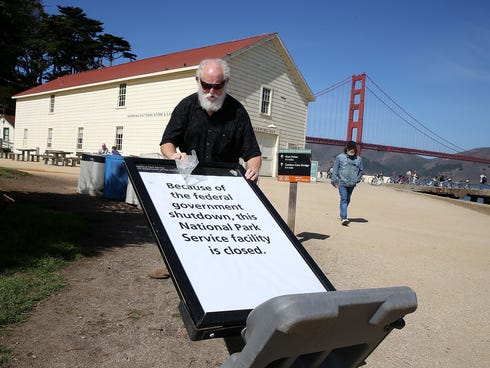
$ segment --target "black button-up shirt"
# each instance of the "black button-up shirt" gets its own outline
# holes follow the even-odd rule
[[[248,113],[241,103],[231,96],[227,95],[221,108],[210,116],[200,105],[197,92],[181,100],[173,111],[169,122],[164,132],[160,145],[171,142],[183,152],[190,154],[194,149],[200,162],[225,162],[238,163],[240,158],[246,161],[261,154],[251,123]]]

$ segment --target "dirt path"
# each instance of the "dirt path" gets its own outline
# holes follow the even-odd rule
[[[414,289],[419,299],[419,309],[406,318],[407,325],[402,331],[394,331],[368,359],[368,367],[486,367],[489,361],[490,289],[488,281],[490,269],[490,215],[471,209],[485,205],[471,204],[463,206],[424,195],[361,184],[354,193],[349,216],[355,220],[348,228],[340,226],[338,219],[338,194],[328,183],[299,184],[295,233],[301,238],[303,233],[321,234],[325,239],[308,239],[302,243],[339,290],[406,285]],[[19,181],[0,179],[0,191],[11,191],[17,200],[42,202],[54,207],[75,210],[88,217],[95,227],[92,240],[103,248],[97,256],[78,261],[64,271],[70,287],[40,304],[24,323],[12,327],[0,335],[0,344],[10,348],[15,359],[10,367],[217,367],[229,357],[222,340],[189,341],[177,308],[178,296],[171,281],[149,279],[145,273],[163,262],[141,211],[131,205],[76,194],[77,172],[55,173],[37,172]],[[260,186],[283,217],[287,216],[288,185],[271,179],[261,179]]]

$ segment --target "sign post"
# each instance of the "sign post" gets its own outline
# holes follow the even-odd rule
[[[279,152],[278,181],[285,181],[290,182],[289,197],[288,212],[287,225],[294,233],[297,195],[297,182],[310,182],[311,178],[311,150],[290,149],[288,150],[280,150]]]
[[[289,192],[288,214],[287,220],[287,224],[290,229],[294,232],[295,224],[296,202],[297,202],[297,182],[292,182],[290,183]]]

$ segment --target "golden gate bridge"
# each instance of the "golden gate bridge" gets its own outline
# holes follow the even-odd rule
[[[315,94],[316,98],[315,103],[309,106],[306,142],[327,145],[343,146],[348,139],[356,141],[360,150],[365,149],[411,154],[490,164],[490,159],[467,154],[464,149],[440,136],[415,118],[405,110],[382,90],[373,80],[364,73],[343,80]]]

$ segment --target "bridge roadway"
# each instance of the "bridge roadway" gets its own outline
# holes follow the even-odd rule
[[[463,155],[464,154],[451,154],[443,152],[439,152],[412,148],[389,146],[377,144],[373,144],[364,142],[357,142],[360,149],[364,149],[377,151],[392,152],[410,154],[443,158],[480,163],[490,164],[490,158],[479,157]],[[306,143],[321,144],[335,146],[344,146],[346,141],[324,138],[306,136]]]
[[[438,187],[401,184],[408,189],[409,188],[414,191],[423,193],[432,194],[445,197],[450,197],[458,199],[462,199],[469,196],[471,202],[477,202],[478,198],[482,198],[484,204],[490,204],[490,189],[483,189],[485,190],[468,188],[469,189],[461,188]]]

